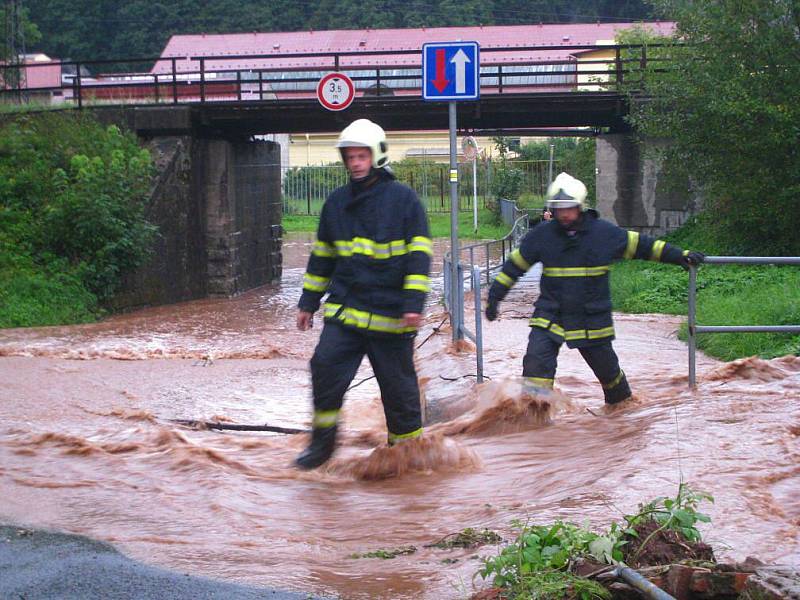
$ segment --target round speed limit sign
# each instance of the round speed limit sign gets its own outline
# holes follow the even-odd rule
[[[331,111],[339,111],[347,108],[352,102],[355,96],[355,87],[352,81],[347,75],[337,72],[331,72],[322,77],[317,86],[317,97],[322,106]]]

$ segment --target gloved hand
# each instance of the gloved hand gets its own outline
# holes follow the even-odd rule
[[[496,298],[489,297],[487,303],[485,311],[486,318],[490,321],[496,320],[498,316],[498,308],[499,302]]]
[[[682,256],[680,264],[684,269],[688,271],[691,265],[696,266],[702,263],[705,258],[705,254],[695,251],[691,251],[686,254]]]

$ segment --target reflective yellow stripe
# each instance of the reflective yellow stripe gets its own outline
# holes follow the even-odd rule
[[[390,445],[393,445],[397,443],[421,437],[423,433],[423,428],[420,428],[411,432],[403,434],[396,434],[389,432],[388,435],[388,440]]]
[[[561,268],[555,267],[545,267],[542,274],[545,276],[554,277],[587,277],[600,276],[609,272],[609,265],[601,265],[603,266],[585,267],[565,267]]]
[[[430,281],[427,275],[410,274],[405,276],[403,289],[410,290],[415,290],[425,292],[427,293],[430,289]]]
[[[527,271],[531,266],[521,255],[520,251],[517,249],[512,252],[509,257],[514,264],[524,271]]]
[[[546,329],[550,326],[550,321],[546,319],[540,317],[538,318],[531,318],[529,322],[529,326],[534,327],[538,327]]]
[[[405,247],[409,253],[416,251],[423,252],[433,257],[433,244],[431,239],[423,236],[412,237],[411,242]]]
[[[610,382],[606,384],[601,384],[603,389],[610,389],[616,387],[622,380],[624,376],[624,371],[620,370],[619,374]]]
[[[587,335],[588,339],[596,339],[613,336],[615,335],[614,326],[610,326],[605,328],[593,330],[587,330]]]
[[[335,257],[337,253],[336,248],[332,245],[325,242],[315,241],[312,250],[312,254],[319,257]]]
[[[334,242],[338,256],[342,256],[346,257],[352,255],[352,242],[343,240],[336,240]]]
[[[305,273],[304,278],[303,289],[315,292],[325,292],[330,282],[330,278],[318,276],[309,273]]]
[[[325,303],[323,313],[325,318],[335,318],[345,324],[366,330],[398,334],[416,331],[416,328],[404,326],[403,319],[384,316],[348,307],[342,309],[342,305],[333,303]]]
[[[319,428],[330,427],[337,424],[339,410],[322,411],[314,410],[312,425],[315,428]]]
[[[660,261],[663,250],[666,244],[666,242],[660,240],[656,240],[653,244],[651,252],[651,255],[650,259],[654,261]]]
[[[638,232],[629,231],[627,232],[628,238],[627,246],[623,256],[626,259],[631,259],[635,256],[639,241],[639,237],[640,237]]]
[[[514,281],[511,277],[504,273],[500,271],[494,280],[506,287],[510,288],[514,285]]]
[[[615,335],[615,331],[613,326],[600,329],[580,330],[570,330],[566,331],[558,324],[540,317],[538,318],[531,318],[529,322],[529,326],[542,328],[548,330],[557,335],[571,341],[585,339],[598,339]]]
[[[684,250],[682,253],[683,256],[688,256],[688,255],[690,251],[688,250]]]
[[[536,387],[552,389],[554,385],[554,378],[528,377],[524,377],[525,382],[532,384]]]
[[[409,251],[404,240],[395,240],[385,243],[378,243],[371,239],[359,237],[355,237],[351,240],[334,240],[336,251],[339,256],[351,256],[354,254],[359,254],[376,259],[387,259],[396,256],[406,255]]]

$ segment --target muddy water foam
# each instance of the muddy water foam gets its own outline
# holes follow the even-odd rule
[[[289,466],[307,437],[191,430],[168,421],[183,418],[308,427],[310,398],[306,365],[320,328],[302,334],[292,329],[307,240],[287,243],[285,281],[230,300],[210,300],[142,311],[89,326],[2,331],[0,344],[0,520],[85,534],[117,544],[122,551],[150,563],[219,578],[359,598],[457,598],[466,596],[480,562],[473,557],[494,549],[448,551],[424,546],[466,527],[489,527],[509,538],[513,518],[590,520],[599,527],[653,497],[673,493],[681,477],[715,496],[709,540],[723,557],[800,562],[800,358],[748,359],[727,364],[700,357],[698,391],[686,389],[686,348],[675,336],[679,318],[617,315],[618,352],[638,398],[613,411],[603,411],[601,391],[577,352],[563,350],[554,394],[543,397],[520,394],[518,375],[528,331],[525,319],[536,282],[514,288],[499,322],[485,323],[487,384],[476,386],[474,356],[467,348],[452,348],[446,326],[427,338],[443,319],[435,307],[430,309],[417,358],[431,422],[423,442],[388,449],[377,386],[366,363],[345,402],[343,434],[335,458],[321,470],[302,474]],[[354,553],[414,546],[418,551],[389,560],[350,558]]]

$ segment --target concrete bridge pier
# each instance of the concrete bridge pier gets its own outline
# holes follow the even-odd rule
[[[102,111],[103,120],[125,126],[142,137],[155,159],[156,177],[146,217],[159,228],[151,259],[127,278],[113,300],[111,308],[117,310],[172,303],[209,296],[232,296],[252,288],[280,279],[282,269],[281,236],[282,201],[281,196],[280,145],[269,141],[254,141],[248,136],[230,136],[196,127],[187,108],[174,110],[150,109]]]
[[[668,172],[662,159],[657,157],[657,153],[649,152],[665,145],[666,141],[649,139],[642,141],[632,132],[602,134],[596,138],[596,190],[597,208],[601,216],[625,228],[659,236],[678,228],[696,211],[698,202],[691,190],[690,182],[684,177]]]
[[[259,141],[230,141],[222,139],[194,139],[192,179],[193,194],[204,211],[207,279],[207,295],[230,296],[281,278],[281,227],[280,148],[275,142]]]

